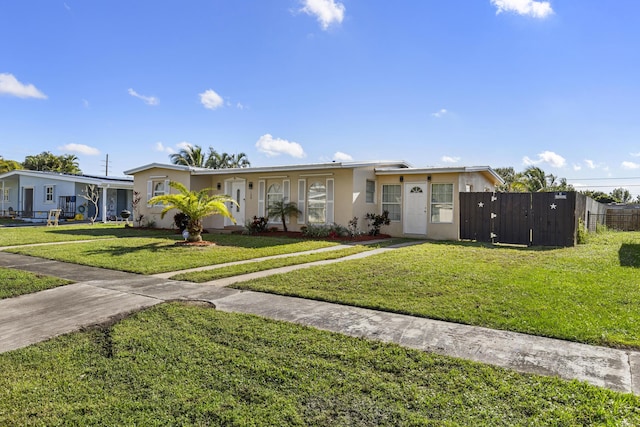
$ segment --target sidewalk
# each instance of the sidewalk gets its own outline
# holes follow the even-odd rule
[[[10,351],[88,326],[121,318],[132,312],[167,301],[187,299],[209,301],[220,311],[253,314],[284,321],[288,321],[348,335],[396,343],[403,346],[503,367],[519,371],[579,380],[617,391],[640,394],[640,352],[599,347],[511,332],[495,330],[310,300],[225,288],[230,281],[238,281],[309,266],[301,265],[199,284],[171,280],[163,277],[138,275],[0,252],[0,266],[57,276],[81,282],[36,293],[0,301],[0,352]],[[374,250],[356,255],[365,257]]]

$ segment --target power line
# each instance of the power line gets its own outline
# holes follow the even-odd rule
[[[567,180],[578,181],[585,181],[604,180],[625,180],[623,179],[632,180],[640,180],[640,177],[608,177],[606,178],[566,178]]]

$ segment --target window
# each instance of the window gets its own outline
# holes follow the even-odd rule
[[[267,214],[270,207],[276,202],[282,201],[284,197],[283,186],[279,183],[275,183],[268,186],[267,197]],[[270,221],[275,222],[281,219],[277,217],[269,218]]]
[[[375,203],[375,181],[367,180],[366,183],[366,203]]]
[[[326,209],[327,193],[325,184],[319,182],[315,182],[309,187],[308,196],[308,219],[309,223],[326,223]]]
[[[3,200],[7,202],[9,201],[9,188],[5,188],[4,191],[3,196]]]
[[[46,185],[48,186],[45,186],[45,203],[53,203],[54,201],[54,186],[50,185]]]
[[[389,211],[389,219],[393,221],[401,221],[401,185],[382,185],[382,211]]]
[[[153,184],[153,191],[152,196],[154,197],[166,194],[166,190],[164,181],[154,181]]]
[[[147,181],[147,202],[153,197],[157,196],[161,196],[169,193],[169,180],[159,180],[151,180]],[[153,206],[161,206],[163,203],[158,203]],[[151,207],[153,205],[147,204],[148,207]]]
[[[431,222],[436,223],[453,223],[453,184],[432,184],[431,211]]]

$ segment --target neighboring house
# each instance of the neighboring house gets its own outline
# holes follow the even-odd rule
[[[240,227],[255,216],[265,216],[269,205],[275,201],[285,199],[296,204],[302,213],[289,219],[288,228],[295,231],[307,224],[328,224],[335,223],[345,226],[356,216],[360,230],[367,231],[365,214],[389,211],[392,224],[383,228],[381,232],[395,236],[409,236],[443,240],[459,239],[459,192],[482,191],[493,191],[503,180],[489,167],[414,168],[404,161],[373,161],[369,162],[333,162],[329,163],[229,169],[209,169],[153,163],[126,171],[125,174],[134,176],[134,190],[143,196],[137,213],[160,227],[172,227],[173,213],[160,220],[161,205],[151,206],[146,203],[151,197],[175,191],[168,186],[170,181],[180,182],[191,190],[212,188],[214,193],[230,195],[239,205],[232,207],[232,214]],[[205,218],[204,227],[211,229],[221,229],[234,225],[231,221],[220,216]],[[270,221],[276,227],[281,220],[274,218]]]
[[[109,219],[115,219],[123,209],[131,210],[131,206],[133,190],[133,180],[129,178],[118,178],[68,174],[27,170],[13,170],[0,175],[0,212],[2,216],[12,215],[27,220],[46,220],[48,213],[51,209],[62,209],[61,218],[71,219],[80,213],[84,219],[92,217],[95,212],[95,206],[79,195],[85,193],[88,185],[95,185],[98,189],[100,196],[98,203],[98,216],[97,220],[105,222]]]

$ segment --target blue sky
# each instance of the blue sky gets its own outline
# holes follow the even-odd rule
[[[521,171],[532,163],[577,185],[606,191],[621,186],[640,194],[640,25],[640,1],[553,0],[547,1],[520,0],[223,0],[173,2],[157,1],[4,0],[0,14],[0,156],[22,162],[25,156],[48,150],[56,154],[77,154],[83,173],[104,174],[105,155],[109,154],[111,175],[121,175],[124,170],[152,162],[169,163],[168,155],[188,143],[230,153],[245,152],[254,166],[306,163],[336,160],[404,159],[416,166],[512,166]]]

